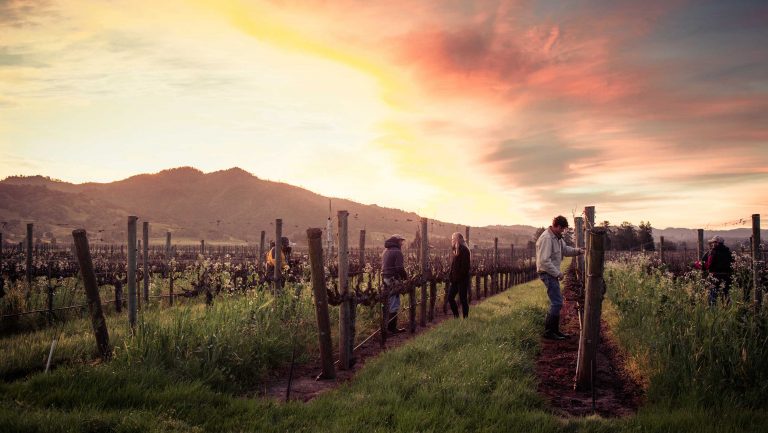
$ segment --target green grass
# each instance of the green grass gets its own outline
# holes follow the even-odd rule
[[[761,408],[768,404],[768,314],[753,314],[751,305],[739,302],[737,295],[731,305],[708,306],[706,283],[697,273],[675,279],[657,269],[648,273],[641,262],[630,264],[611,264],[607,271],[608,296],[615,307],[619,319],[615,322],[614,333],[632,359],[638,371],[649,383],[648,397],[651,402],[677,407],[706,408],[732,407]],[[734,296],[741,291],[736,288]]]
[[[565,420],[552,415],[543,399],[537,394],[534,370],[546,300],[542,283],[533,281],[489,299],[472,309],[469,320],[450,320],[367,363],[354,380],[307,403],[281,403],[244,397],[218,387],[208,379],[179,374],[162,349],[148,358],[151,362],[126,368],[119,360],[99,366],[75,365],[60,368],[49,374],[36,374],[23,381],[0,384],[0,431],[29,432],[133,431],[340,432],[463,432],[467,431],[488,432],[714,432],[763,431],[768,418],[764,411],[734,408],[712,411],[702,408],[670,408],[661,401],[644,408],[637,416],[619,420],[592,418]],[[188,329],[178,324],[175,329]]]

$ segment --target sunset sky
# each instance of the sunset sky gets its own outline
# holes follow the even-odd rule
[[[41,174],[76,183],[116,181],[132,175],[189,165],[207,172],[238,166],[262,178],[298,185],[319,193],[418,212],[422,216],[463,224],[547,224],[555,214],[578,215],[584,206],[596,205],[599,220],[640,222],[650,220],[654,227],[736,228],[753,213],[768,215],[768,3],[724,1],[614,1],[312,0],[298,1],[0,0],[0,176]]]

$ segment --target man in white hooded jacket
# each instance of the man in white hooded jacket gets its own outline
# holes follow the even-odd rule
[[[536,243],[536,257],[537,271],[546,288],[550,303],[550,307],[545,322],[545,329],[544,338],[555,340],[563,340],[570,337],[561,333],[559,328],[560,314],[563,302],[559,281],[563,279],[564,275],[560,270],[563,256],[576,256],[584,253],[584,249],[568,247],[562,237],[569,224],[564,216],[558,216],[553,219],[552,225],[539,236]]]

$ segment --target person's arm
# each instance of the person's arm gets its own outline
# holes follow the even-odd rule
[[[460,274],[462,279],[469,277],[471,265],[470,253],[468,248],[462,248],[461,253],[462,258]]]
[[[539,269],[554,277],[559,277],[561,272],[554,265],[551,260],[552,248],[553,248],[552,239],[549,237],[545,236],[539,239],[541,240],[540,248],[537,248],[537,261]]]
[[[562,245],[563,249],[563,256],[571,257],[580,255],[581,253],[581,249],[577,248],[571,247],[565,244],[565,242],[561,240]]]

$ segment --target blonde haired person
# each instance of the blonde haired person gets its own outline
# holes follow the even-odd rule
[[[468,297],[468,291],[470,283],[470,268],[471,258],[469,249],[462,234],[457,232],[451,236],[452,254],[449,275],[450,287],[448,299],[451,309],[455,318],[459,317],[458,307],[455,298],[458,292],[462,308],[463,317],[467,319],[469,310]]]

